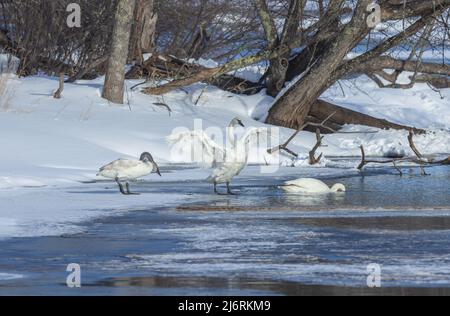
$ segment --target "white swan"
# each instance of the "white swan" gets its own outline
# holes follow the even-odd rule
[[[241,137],[236,141],[233,129],[237,126],[245,126],[239,118],[234,118],[230,123],[227,130],[230,148],[225,148],[217,144],[203,131],[197,131],[183,132],[171,135],[167,139],[170,144],[175,145],[181,145],[183,150],[194,148],[196,143],[199,142],[201,151],[202,161],[196,161],[204,166],[202,167],[214,168],[210,176],[206,180],[214,184],[214,192],[218,195],[217,185],[225,183],[227,187],[227,194],[234,195],[230,188],[230,183],[233,178],[241,173],[247,164],[248,160],[250,144],[257,137],[261,134],[268,135],[269,133],[267,128],[251,128]]]
[[[112,162],[100,168],[99,172],[96,176],[102,176],[108,178],[114,179],[119,186],[120,192],[125,195],[133,195],[135,194],[130,192],[129,185],[128,181],[137,179],[148,175],[154,172],[161,176],[160,172],[159,167],[153,159],[152,155],[146,152],[141,155],[139,160],[125,159],[120,159]],[[124,189],[120,181],[126,181],[126,192]]]
[[[330,193],[345,192],[346,188],[344,185],[339,183],[332,186],[331,189],[323,182],[319,180],[310,178],[302,178],[295,180],[286,182],[282,188],[286,191],[292,193],[304,193],[319,194]]]

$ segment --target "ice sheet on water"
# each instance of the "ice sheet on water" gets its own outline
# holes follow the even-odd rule
[[[17,279],[23,278],[25,276],[18,274],[2,273],[0,271],[0,281],[5,281]]]

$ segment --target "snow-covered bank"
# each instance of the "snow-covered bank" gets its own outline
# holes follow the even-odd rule
[[[380,88],[366,76],[361,76],[354,79],[341,81],[326,92],[323,98],[338,105],[376,117],[383,118],[396,123],[414,126],[419,128],[432,129],[445,129],[450,130],[450,89],[444,89],[439,92],[433,90],[425,83],[416,83],[412,89],[402,89]],[[410,82],[409,78],[413,73],[404,72],[399,78],[399,83],[406,84]]]
[[[239,116],[247,126],[265,126],[254,119],[264,116],[272,101],[264,92],[253,96],[238,96],[199,84],[191,86],[184,91],[178,90],[161,97],[148,96],[128,89],[127,94],[128,105],[122,106],[113,105],[101,98],[103,78],[66,85],[62,99],[54,100],[52,95],[58,84],[57,79],[43,76],[18,79],[13,76],[8,81],[7,89],[0,99],[0,196],[2,203],[0,210],[0,237],[45,235],[71,231],[71,224],[106,214],[110,214],[111,210],[125,210],[133,207],[157,205],[164,202],[164,197],[157,197],[150,194],[125,200],[118,194],[74,194],[69,188],[97,179],[95,175],[99,167],[108,162],[121,157],[138,157],[144,151],[151,152],[159,164],[166,167],[180,158],[174,157],[165,139],[176,129],[182,127],[193,129],[195,119],[201,119],[203,128],[216,127],[223,129],[233,117]],[[428,88],[421,85],[411,90],[375,89],[372,83],[361,77],[355,82],[356,88],[347,82],[343,85],[346,97],[339,97],[334,87],[327,93],[325,98],[333,98],[334,102],[383,118],[391,119],[399,123],[434,128],[434,132],[416,138],[417,146],[427,154],[450,153],[450,133],[439,129],[450,127],[450,118],[448,111],[450,91],[442,91],[444,99]],[[410,154],[406,131],[380,131],[374,134],[339,134],[327,136],[321,149],[326,156],[359,156],[359,145],[364,144],[369,155],[382,155],[393,152]],[[315,135],[303,131],[290,147],[306,159],[308,152],[315,143]],[[165,173],[160,181],[179,181],[206,178],[207,172],[199,171]],[[280,161],[275,159],[271,162],[283,165],[292,165],[291,157],[281,156]],[[291,136],[292,130],[280,129],[280,142]],[[346,131],[374,130],[359,126],[347,126]],[[166,103],[172,110],[170,116],[167,110],[154,103]],[[336,167],[325,159],[322,166]],[[127,81],[126,86],[130,87],[140,81]],[[298,161],[296,166],[307,167],[305,163]],[[352,173],[354,166],[346,165]]]
[[[130,104],[120,107],[109,103],[100,97],[103,78],[92,81],[81,81],[75,84],[67,84],[61,100],[52,99],[52,93],[57,87],[57,79],[45,77],[31,77],[22,79],[10,78],[7,92],[11,95],[7,109],[0,112],[0,188],[23,187],[37,187],[56,184],[61,185],[81,181],[93,180],[99,166],[119,157],[137,157],[144,151],[150,151],[160,164],[172,162],[180,157],[174,157],[165,139],[177,127],[194,128],[194,119],[202,119],[202,128],[217,127],[223,129],[234,116],[240,116],[247,126],[264,126],[251,118],[267,109],[272,99],[263,93],[253,96],[238,96],[209,87],[203,93],[197,105],[193,105],[204,88],[201,84],[190,87],[187,92],[175,91],[163,97],[150,97],[135,91],[128,91],[127,96]],[[333,97],[339,103],[370,114],[395,120],[400,123],[414,125],[418,127],[434,128],[434,132],[416,138],[417,145],[427,154],[450,152],[450,133],[436,129],[450,126],[450,117],[445,108],[449,107],[450,91],[443,91],[447,98],[441,100],[437,93],[428,90],[427,96],[419,84],[417,89],[402,91],[405,104],[400,104],[400,97],[390,89],[365,89],[379,101],[370,101],[370,97],[349,88],[345,98]],[[338,134],[325,137],[324,144],[328,146],[320,149],[327,156],[359,156],[359,145],[364,144],[369,155],[381,155],[393,152],[410,152],[404,131],[380,131],[375,134]],[[292,144],[292,149],[305,156],[316,141],[314,135],[305,132],[300,134]],[[285,140],[293,131],[280,128],[280,141]],[[346,131],[374,130],[356,126],[347,126]],[[167,110],[153,103],[167,103],[172,111],[170,117]],[[369,88],[371,84],[362,79],[356,83]],[[327,94],[327,99],[334,93],[332,89]],[[285,161],[290,161],[290,157],[280,157]],[[130,87],[137,82],[127,82]],[[389,101],[390,95],[398,97]]]

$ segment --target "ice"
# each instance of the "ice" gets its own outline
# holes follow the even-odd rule
[[[0,271],[0,281],[5,281],[17,279],[23,278],[23,275],[17,274],[1,273]]]

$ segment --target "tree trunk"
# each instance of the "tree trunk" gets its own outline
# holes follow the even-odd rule
[[[155,39],[157,16],[154,12],[154,0],[137,0],[134,16],[134,22],[132,28],[128,59],[128,63],[135,61],[138,65],[142,65],[143,61],[143,54],[153,52]]]
[[[315,36],[313,41],[308,45],[294,58],[290,61],[286,76],[286,81],[292,81],[297,76],[303,73],[311,65],[312,61],[326,53],[330,49],[335,39],[335,37],[339,35],[341,16],[343,12],[344,0],[336,0],[330,3],[328,9],[322,18],[324,22]]]
[[[116,11],[115,20],[115,24],[113,32],[112,41],[104,87],[102,97],[114,103],[123,104],[125,69],[125,65],[127,60],[131,28],[135,4],[135,0],[119,0]]]
[[[290,50],[283,55],[277,58],[270,60],[270,65],[268,70],[267,89],[267,94],[276,97],[284,87],[286,80],[286,74],[288,70],[291,50]],[[288,16],[286,19],[285,24],[279,45],[284,45],[293,41],[293,39],[297,36],[300,20],[306,4],[306,0],[292,0],[289,7]]]
[[[320,96],[324,92],[333,84],[332,75],[335,70],[338,69],[344,59],[351,50],[354,47],[367,36],[369,29],[366,23],[366,9],[370,1],[368,0],[362,0],[359,3],[354,16],[351,22],[345,26],[328,51],[322,56],[317,59],[312,61],[311,69],[300,79],[282,96],[277,100],[269,112],[267,123],[297,129],[304,124],[306,117],[310,111],[313,104]]]

